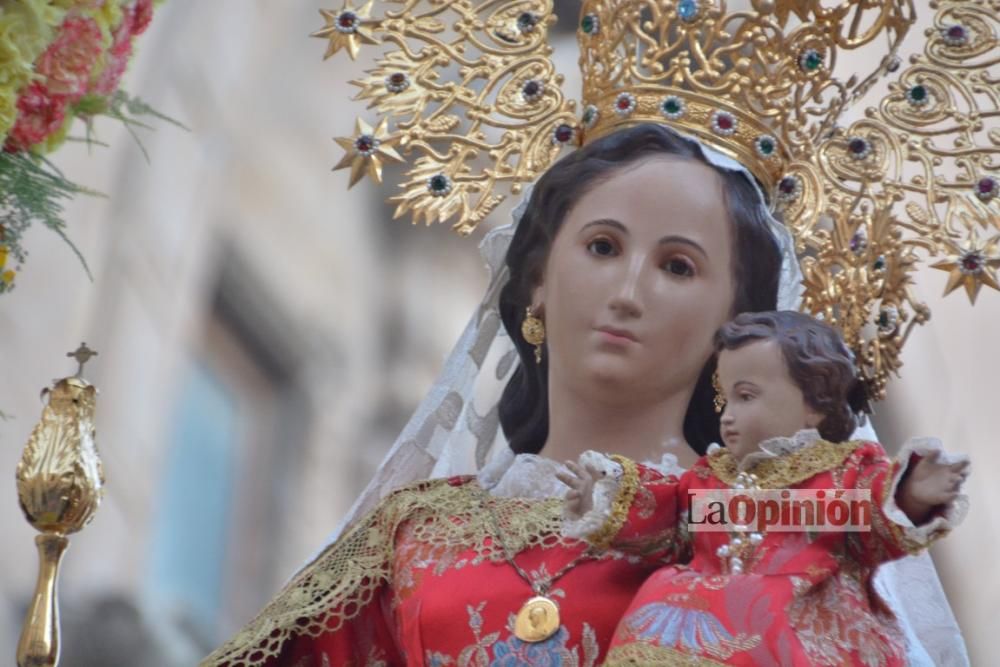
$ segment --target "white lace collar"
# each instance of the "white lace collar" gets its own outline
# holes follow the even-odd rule
[[[762,441],[758,446],[758,450],[746,454],[740,461],[737,469],[741,471],[747,470],[760,461],[792,453],[822,439],[817,429],[804,429],[797,432],[792,437],[775,437]],[[708,449],[709,454],[722,447],[714,442]]]

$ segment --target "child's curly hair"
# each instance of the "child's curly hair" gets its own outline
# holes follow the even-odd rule
[[[778,343],[791,378],[801,391],[807,404],[825,416],[817,428],[822,438],[832,442],[840,442],[849,438],[863,418],[860,413],[867,411],[868,396],[864,382],[857,378],[853,355],[844,343],[838,331],[829,325],[797,311],[770,311],[766,312],[743,313],[721,327],[715,337],[716,351],[736,349],[755,341],[773,340]]]

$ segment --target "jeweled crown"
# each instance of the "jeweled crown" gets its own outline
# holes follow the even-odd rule
[[[670,125],[730,155],[749,168],[771,193],[793,161],[811,158],[852,100],[885,73],[914,18],[910,0],[890,0],[883,2],[840,2],[831,7],[799,0],[758,0],[745,10],[728,10],[725,1],[705,0],[584,0],[579,33],[583,87],[583,142],[631,124],[651,121]],[[868,72],[837,72],[838,52],[866,47],[877,40],[883,47]]]
[[[973,302],[984,285],[1000,291],[1000,145],[995,122],[1000,116],[1000,0],[921,0],[917,7],[935,12],[921,51],[905,62],[895,55],[916,16],[913,0],[583,0],[578,29],[583,104],[565,98],[548,31],[555,21],[551,0],[392,0],[379,17],[371,17],[374,0],[356,9],[346,0],[341,10],[323,10],[327,25],[314,35],[328,40],[327,57],[344,48],[355,58],[363,45],[386,45],[365,78],[354,82],[381,119],[370,125],[359,118],[354,136],[336,139],[347,152],[336,168],[351,168],[351,186],[366,174],[380,182],[385,161],[407,162],[400,193],[392,197],[396,217],[409,214],[415,222],[453,222],[458,233],[471,233],[500,203],[550,166],[562,151],[631,124],[657,121],[697,138],[743,163],[762,184],[772,206],[794,235],[804,279],[802,309],[840,327],[875,397],[883,396],[888,379],[901,366],[900,351],[914,325],[926,322],[930,311],[912,294],[913,274],[926,258],[937,258],[931,266],[949,273],[945,293],[962,287]],[[872,89],[881,76],[889,78],[888,93],[849,126],[842,126],[845,111]]]

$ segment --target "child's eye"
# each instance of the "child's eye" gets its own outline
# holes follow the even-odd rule
[[[690,277],[694,275],[694,268],[692,264],[689,260],[680,257],[676,257],[667,261],[663,266],[664,269],[670,273],[679,276],[686,277]]]
[[[587,248],[591,253],[601,256],[611,256],[615,254],[616,250],[615,246],[609,239],[603,238],[597,238],[588,243]]]

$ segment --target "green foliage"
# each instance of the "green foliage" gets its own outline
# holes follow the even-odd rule
[[[0,245],[7,247],[8,255],[16,261],[18,270],[28,255],[21,242],[24,233],[33,223],[43,224],[64,239],[79,259],[88,275],[92,276],[85,259],[67,235],[63,214],[66,203],[78,194],[105,196],[68,180],[58,168],[43,156],[28,152],[0,152]],[[93,119],[102,116],[120,121],[134,139],[148,162],[149,157],[136,132],[136,128],[151,130],[155,129],[138,119],[145,117],[160,119],[186,130],[183,124],[159,112],[140,99],[120,90],[110,97],[85,96],[74,104],[74,111],[86,124],[86,137],[69,140],[85,142],[88,146],[108,146],[94,137]],[[9,290],[12,286],[0,280],[0,293]]]
[[[21,244],[22,235],[32,223],[40,223],[51,229],[66,241],[80,260],[90,277],[90,271],[82,255],[66,234],[64,221],[62,216],[66,202],[79,194],[103,196],[98,192],[85,188],[70,181],[50,162],[43,157],[25,152],[10,153],[0,151],[0,226],[2,230],[2,243],[18,264],[23,263],[27,255]],[[6,286],[0,285],[0,290],[5,290]]]

